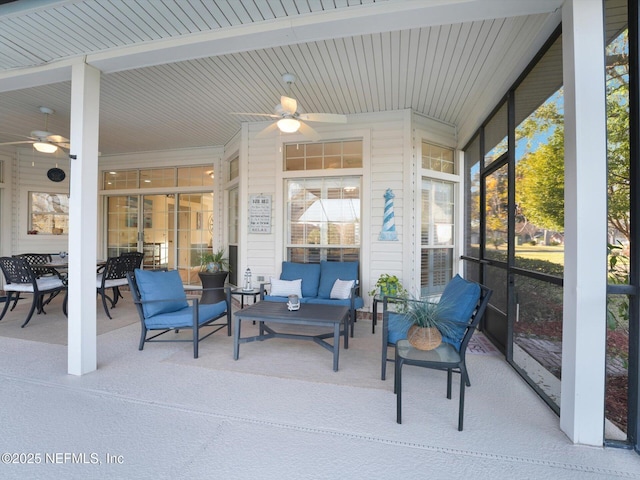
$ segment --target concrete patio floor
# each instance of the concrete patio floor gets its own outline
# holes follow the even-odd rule
[[[190,344],[150,344],[138,352],[139,325],[127,293],[113,313],[114,321],[109,321],[98,304],[98,371],[79,377],[67,375],[66,322],[56,300],[45,315],[35,315],[27,327],[19,329],[28,306],[26,301],[0,321],[1,434],[0,439],[0,477],[6,479],[145,479],[214,478],[219,479],[382,478],[386,479],[463,478],[488,479],[588,479],[640,478],[640,456],[631,451],[573,445],[559,429],[559,419],[498,354],[473,354],[466,357],[473,387],[467,389],[464,432],[457,432],[457,376],[452,400],[446,400],[446,374],[406,366],[403,395],[403,425],[396,424],[392,363],[385,382],[380,380],[380,328],[372,336],[370,320],[359,320],[349,350],[340,350],[340,371],[332,372],[330,353],[311,342],[278,339],[242,345],[238,362],[232,359],[232,339],[220,331],[200,344],[200,359],[193,359]],[[248,322],[243,335],[251,332]]]

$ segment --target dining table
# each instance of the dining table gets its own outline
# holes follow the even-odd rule
[[[47,268],[51,268],[52,272],[60,277],[66,285],[68,278],[68,271],[69,263],[68,256],[62,257],[57,256],[52,258],[52,261],[44,264],[42,266]],[[96,261],[97,273],[100,273],[101,269],[103,269],[107,262],[108,261],[100,259]],[[67,315],[68,291],[67,289],[63,302],[63,312],[66,317]]]

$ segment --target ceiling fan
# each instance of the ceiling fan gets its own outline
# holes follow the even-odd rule
[[[48,126],[48,119],[49,115],[53,114],[54,110],[48,107],[40,106],[39,111],[45,115],[45,123],[44,130],[37,130],[31,131],[29,136],[14,134],[7,134],[29,139],[25,140],[0,143],[0,146],[24,144],[33,144],[33,147],[38,151],[44,153],[54,153],[60,148],[68,150],[70,148],[69,139],[59,135],[53,134],[47,130]]]
[[[241,112],[231,112],[232,114],[239,115],[265,116],[277,120],[257,134],[256,137],[264,137],[277,128],[284,133],[293,133],[298,131],[307,137],[314,141],[318,141],[321,137],[314,129],[304,122],[342,123],[346,123],[347,119],[346,115],[325,113],[302,113],[298,111],[298,102],[293,98],[283,95],[280,100],[280,104],[276,105],[272,114]],[[296,79],[295,75],[290,73],[284,73],[281,79],[287,84],[289,93],[290,88]]]

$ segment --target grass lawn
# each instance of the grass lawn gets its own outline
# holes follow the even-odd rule
[[[523,244],[525,245],[516,245],[516,265],[518,258],[524,258],[536,260],[543,260],[562,265],[564,265],[564,245],[553,246],[537,245]],[[487,251],[498,251],[506,254],[506,245],[502,245],[496,249],[494,247],[490,247]]]
[[[553,246],[534,245],[525,245],[516,245],[516,257],[522,257],[532,259],[549,261],[560,265],[564,265],[564,245]]]

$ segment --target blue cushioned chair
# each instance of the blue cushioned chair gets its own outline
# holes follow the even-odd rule
[[[396,393],[397,423],[401,423],[402,369],[403,365],[410,365],[439,370],[447,371],[447,398],[451,400],[452,380],[452,373],[460,373],[460,387],[458,417],[458,430],[463,431],[463,425],[465,386],[470,386],[469,376],[466,366],[465,355],[467,346],[473,334],[485,311],[493,291],[476,283],[480,290],[479,297],[476,301],[469,317],[459,329],[459,344],[458,337],[444,341],[436,348],[432,350],[419,350],[415,348],[405,339],[398,340],[395,346],[395,363],[394,392]],[[464,304],[471,296],[469,292],[472,289],[464,289],[469,298],[461,298],[460,305]],[[464,285],[457,281],[458,289]]]
[[[193,342],[194,358],[198,358],[198,342],[227,326],[227,336],[231,336],[231,289],[227,287],[218,287],[225,292],[225,300],[212,304],[199,304],[198,298],[191,298],[187,299],[179,272],[175,270],[169,271],[149,271],[135,268],[134,272],[128,272],[127,277],[133,300],[136,306],[141,322],[141,333],[139,350],[143,349],[145,342],[169,342],[184,341]],[[155,339],[158,337],[173,330],[177,332],[181,329],[192,329],[192,339],[183,340]],[[204,336],[200,336],[200,330],[203,326],[214,328]],[[147,338],[148,331],[158,331],[151,336]],[[213,323],[220,319],[224,323]]]
[[[446,318],[453,327],[452,338],[443,335],[443,342],[452,345],[458,352],[464,335],[477,307],[481,294],[481,285],[464,279],[457,274],[446,286],[438,302],[448,307],[442,311],[446,312]],[[382,358],[381,363],[381,379],[385,381],[387,361],[394,361],[387,357],[388,346],[394,347],[398,340],[406,339],[408,330],[411,325],[411,321],[400,313],[391,312],[388,307],[394,303],[402,303],[402,299],[391,297],[386,297],[383,302]]]

